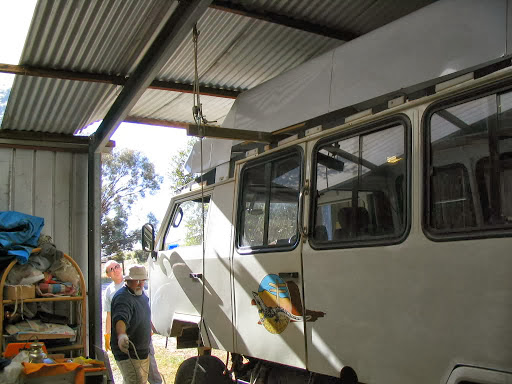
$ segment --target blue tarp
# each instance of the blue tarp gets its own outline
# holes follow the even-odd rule
[[[44,224],[44,218],[33,216],[14,211],[0,211],[0,248],[1,254],[6,254],[8,258],[16,257],[20,264],[25,264],[33,248],[37,247],[39,237]]]

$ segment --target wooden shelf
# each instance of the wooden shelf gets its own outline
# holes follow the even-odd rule
[[[66,301],[81,301],[85,298],[82,296],[61,296],[57,297],[43,297],[28,299],[18,300],[18,304],[22,301],[24,302],[22,303],[39,302],[45,302]],[[3,300],[3,304],[6,305],[10,304],[14,304],[17,302],[14,300]]]
[[[47,351],[57,352],[76,351],[85,355],[86,351],[86,289],[83,275],[77,263],[68,255],[64,253],[63,257],[70,262],[77,272],[80,278],[78,290],[82,294],[78,296],[66,296],[44,297],[33,298],[29,299],[17,300],[19,306],[21,302],[25,303],[42,302],[81,302],[83,306],[74,306],[76,312],[78,329],[76,334],[77,342],[73,344],[53,347],[49,347]],[[16,263],[16,260],[13,260],[4,271],[0,279],[0,332],[3,332],[4,323],[5,305],[16,305],[16,300],[3,300],[3,290],[7,276]],[[4,334],[0,339],[0,356],[5,346],[6,338]],[[50,334],[47,339],[53,339]]]
[[[58,334],[48,333],[48,334],[33,332],[35,333],[25,332],[21,334],[3,335],[4,338],[12,338],[17,341],[24,342],[33,342],[37,340],[47,340],[66,339],[70,339],[74,337],[74,335],[62,334]]]
[[[54,347],[47,347],[48,352],[55,352],[71,350],[77,350],[85,348],[83,344],[71,344],[73,345],[69,345]]]

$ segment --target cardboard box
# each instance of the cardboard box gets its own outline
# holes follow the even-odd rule
[[[32,285],[5,285],[3,295],[4,299],[9,300],[13,300],[28,299],[35,298],[35,287],[32,283]]]

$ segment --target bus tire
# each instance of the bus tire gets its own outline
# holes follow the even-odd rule
[[[197,367],[195,380],[194,384],[225,384],[232,383],[232,380],[227,376],[223,375],[225,367],[224,363],[215,356],[207,355],[202,356],[197,356],[187,359],[179,367],[175,379],[175,384],[191,384],[194,375],[194,371],[196,368],[196,360],[197,362]]]

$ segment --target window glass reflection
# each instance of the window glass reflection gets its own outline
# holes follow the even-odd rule
[[[508,226],[512,223],[512,163],[512,93],[506,93],[487,96],[438,111],[430,119],[430,208],[429,227],[436,231],[445,232],[470,231]]]
[[[297,238],[298,201],[301,179],[301,157],[296,153],[288,154],[261,164],[249,165],[242,171],[241,211],[238,241],[238,246],[242,248],[290,247],[296,244]]]
[[[321,243],[353,241],[367,238],[371,240],[399,236],[405,228],[405,220],[403,216],[405,211],[405,184],[406,176],[405,129],[402,124],[389,128],[350,138],[334,141],[321,146],[316,153],[316,178],[315,221],[313,236],[314,242]]]

